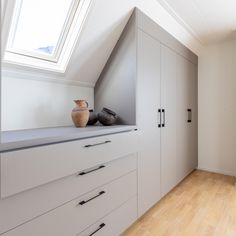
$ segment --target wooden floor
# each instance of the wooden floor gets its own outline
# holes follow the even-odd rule
[[[148,212],[124,233],[123,236],[203,236],[236,236],[236,188],[235,184],[236,178],[202,171],[195,171],[190,175],[179,185],[174,189]]]

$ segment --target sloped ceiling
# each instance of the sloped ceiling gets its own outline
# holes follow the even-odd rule
[[[197,54],[201,51],[202,45],[198,39],[179,22],[156,0],[92,0],[91,7],[78,41],[69,63],[65,74],[61,74],[44,71],[38,71],[36,72],[32,69],[27,69],[15,65],[13,71],[9,65],[9,69],[6,65],[4,68],[6,72],[10,72],[9,76],[17,78],[40,80],[52,82],[56,82],[89,87],[94,87],[111,53],[135,7],[137,7],[190,49]]]
[[[88,17],[86,21],[80,38],[78,44],[69,64],[65,77],[66,80],[75,81],[82,84],[93,87],[95,84],[107,60],[120,36],[122,31],[126,24],[134,8],[137,7],[152,18],[152,19],[158,23],[180,41],[196,53],[200,50],[202,46],[201,43],[182,26],[159,4],[157,0],[94,0]]]
[[[232,32],[236,30],[236,0],[172,0],[157,0],[165,9],[176,17],[183,21],[185,25],[202,43],[206,45],[230,39],[230,38],[234,37],[234,33]]]

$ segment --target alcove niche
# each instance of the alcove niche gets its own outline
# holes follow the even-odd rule
[[[137,9],[135,9],[132,14],[120,37],[107,62],[95,86],[94,91],[94,103],[95,111],[97,112],[101,111],[103,107],[109,108],[110,109],[117,113],[118,117],[117,124],[126,125],[136,125],[136,67],[137,63],[136,48],[136,19]]]

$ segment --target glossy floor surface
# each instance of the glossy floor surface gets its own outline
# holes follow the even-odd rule
[[[132,226],[121,236],[214,236],[236,236],[236,185],[235,187],[236,178],[202,171],[196,171],[191,174],[167,195]]]

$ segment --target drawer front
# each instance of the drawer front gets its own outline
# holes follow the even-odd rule
[[[120,207],[111,213],[107,216],[100,220],[90,227],[78,235],[79,236],[91,236],[89,235],[98,236],[118,236],[128,228],[131,224],[137,220],[137,198],[135,197],[128,201]]]
[[[27,149],[9,152],[1,154],[1,197],[3,198],[23,191],[73,174],[92,167],[115,159],[121,157],[130,153],[134,153],[137,147],[136,142],[136,136],[135,132],[125,132],[121,133],[76,141],[45,146]]]
[[[128,200],[137,195],[137,176],[136,171],[134,171],[106,185],[95,190],[52,211],[18,227],[2,235],[5,236],[53,236],[73,236],[77,234],[118,207]]]
[[[76,174],[48,184],[40,186],[40,187],[0,200],[0,234],[6,232],[6,231],[15,227],[62,205],[67,202],[72,200],[98,187],[106,184],[132,171],[136,170],[137,166],[137,154],[132,154],[107,163],[103,164],[104,167],[98,169],[101,165],[93,167],[95,168],[84,171],[89,174],[80,175]],[[88,172],[96,169],[97,171]]]

